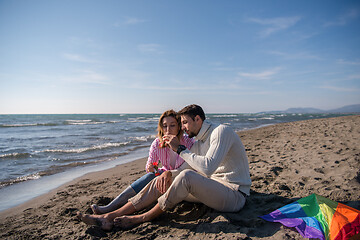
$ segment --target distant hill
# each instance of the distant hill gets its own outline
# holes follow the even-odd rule
[[[353,105],[349,105],[339,108],[331,110],[329,111],[332,113],[360,113],[360,104],[357,104]]]
[[[290,108],[283,112],[288,113],[322,113],[326,111],[324,111],[319,109],[313,108]]]
[[[348,105],[340,108],[328,110],[324,110],[313,108],[290,108],[286,110],[282,111],[274,111],[260,112],[263,113],[277,114],[280,113],[300,113],[304,114],[309,113],[360,113],[360,104],[356,104],[354,105]]]

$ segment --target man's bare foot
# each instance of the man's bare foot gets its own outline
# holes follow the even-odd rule
[[[143,222],[141,217],[137,216],[122,216],[114,219],[114,225],[123,229],[129,229],[138,224]]]
[[[108,231],[112,229],[113,227],[113,223],[104,217],[103,216],[93,215],[83,214],[79,212],[77,212],[77,218],[82,221],[88,225],[93,225],[101,227],[101,229]]]
[[[98,205],[94,204],[93,205],[92,203],[91,208],[94,214],[98,215],[103,214],[103,211],[102,213]]]

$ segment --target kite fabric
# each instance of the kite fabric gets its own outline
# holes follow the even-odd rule
[[[260,217],[271,222],[278,222],[288,227],[295,227],[300,234],[305,238],[318,238],[324,240],[346,240],[352,237],[352,236],[360,234],[360,211],[343,204],[331,200],[316,194],[313,194],[309,196],[298,200],[290,204],[284,206],[268,214]]]

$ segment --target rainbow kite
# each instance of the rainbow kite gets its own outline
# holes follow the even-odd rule
[[[313,193],[311,196],[300,199],[295,202],[280,208],[266,215],[260,217],[271,222],[278,222],[288,227],[295,227],[300,234],[305,238],[318,238],[324,240],[346,240],[355,235],[360,236],[360,211],[340,203],[331,200]]]

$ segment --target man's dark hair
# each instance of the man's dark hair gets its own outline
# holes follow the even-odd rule
[[[202,108],[199,106],[195,104],[193,104],[185,107],[178,112],[179,115],[187,115],[191,117],[194,121],[198,114],[203,121],[206,119],[205,114]]]

